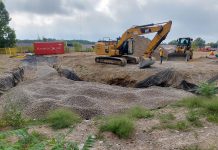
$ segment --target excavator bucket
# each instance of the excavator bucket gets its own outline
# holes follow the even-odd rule
[[[139,67],[140,69],[147,68],[154,64],[155,63],[155,59],[153,58],[140,58]]]

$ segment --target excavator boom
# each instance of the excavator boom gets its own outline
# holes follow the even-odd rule
[[[148,27],[150,29],[150,33],[157,32],[157,33],[151,41],[147,47],[147,48],[144,53],[144,57],[142,58],[141,59],[140,64],[140,68],[144,68],[148,67],[154,63],[154,61],[152,61],[150,57],[152,56],[152,54],[156,48],[160,45],[163,40],[165,40],[166,37],[170,31],[172,23],[172,21],[169,21],[167,22],[162,25],[158,24],[160,25]]]

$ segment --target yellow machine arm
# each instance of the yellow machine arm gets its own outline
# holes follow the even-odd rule
[[[146,50],[145,49],[144,57],[148,57],[148,55],[152,54],[152,53],[166,37],[167,35],[170,31],[172,23],[172,21],[167,21],[169,22],[165,22],[156,24],[151,24],[139,26],[136,26],[129,29],[125,32],[124,32],[122,36],[118,42],[116,46],[117,49],[119,49],[125,41],[131,38],[135,35],[140,35],[152,33],[157,32],[157,33],[150,43],[149,44]]]

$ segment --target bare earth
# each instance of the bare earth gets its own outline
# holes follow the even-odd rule
[[[94,60],[96,54],[92,53],[77,53],[61,56],[60,61],[62,66],[66,66],[74,70],[83,80],[88,81],[104,83],[110,84],[121,85],[122,87],[123,82],[127,84],[127,86],[132,86],[138,81],[140,81],[158,72],[167,68],[173,68],[185,76],[185,80],[196,84],[204,81],[210,78],[218,73],[217,64],[218,64],[218,60],[214,60],[205,58],[208,53],[202,52],[195,52],[193,60],[189,62],[179,61],[165,61],[162,65],[157,61],[151,68],[143,69],[139,69],[137,65],[128,64],[127,66],[123,67],[112,65],[96,64]]]
[[[176,120],[181,120],[185,117],[187,110],[183,108],[176,108],[168,107],[167,105],[188,96],[192,96],[192,94],[181,90],[168,87],[153,87],[145,89],[138,89],[132,88],[136,82],[140,81],[158,72],[167,68],[173,68],[184,76],[187,81],[197,84],[210,78],[218,73],[218,60],[205,59],[206,53],[196,52],[194,55],[195,59],[189,62],[179,61],[166,61],[161,65],[157,62],[150,68],[141,70],[135,65],[128,65],[124,67],[110,65],[98,64],[94,63],[95,53],[75,53],[59,55],[59,64],[75,71],[78,76],[85,81],[72,81],[58,75],[55,70],[45,63],[38,64],[38,66],[27,69],[25,74],[26,80],[0,97],[1,108],[9,97],[23,108],[23,113],[28,117],[36,118],[44,116],[48,110],[60,107],[66,107],[75,110],[84,118],[90,120],[84,120],[76,126],[72,133],[68,135],[67,139],[81,143],[83,143],[88,135],[92,134],[97,135],[99,123],[94,117],[98,115],[108,115],[119,112],[136,105],[141,105],[149,109],[161,108],[155,111],[156,115],[170,112],[176,116]],[[160,123],[156,117],[152,119],[141,119],[136,122],[136,130],[131,139],[125,140],[121,140],[111,133],[104,133],[104,139],[97,139],[93,150],[153,150],[185,149],[188,147],[197,145],[203,149],[218,149],[218,126],[203,120],[204,127],[200,128],[194,128],[187,132],[178,131],[151,129]],[[1,66],[0,71],[6,71],[11,68],[16,67],[22,63],[17,59],[0,56],[0,60]],[[57,131],[53,131],[49,126],[45,125],[35,126],[30,128],[31,131],[35,130],[51,137],[55,136],[58,133],[67,131],[67,129]]]

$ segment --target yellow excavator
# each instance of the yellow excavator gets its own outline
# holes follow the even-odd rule
[[[167,35],[170,31],[172,23],[172,21],[168,21],[168,22],[159,23],[155,24],[150,24],[146,25],[136,26],[130,28],[122,34],[121,38],[118,38],[117,41],[106,40],[98,41],[95,45],[95,50],[98,57],[94,58],[97,63],[102,63],[119,65],[124,66],[128,63],[132,63],[137,64],[139,63],[139,67],[142,68],[148,67],[154,63],[154,61],[152,58],[152,54],[153,52],[160,44],[166,37]],[[135,36],[146,34],[154,33],[156,32],[157,33],[151,41],[147,47],[145,51],[143,56],[139,59],[138,57],[133,56],[134,50],[130,43],[134,41],[131,39]]]

